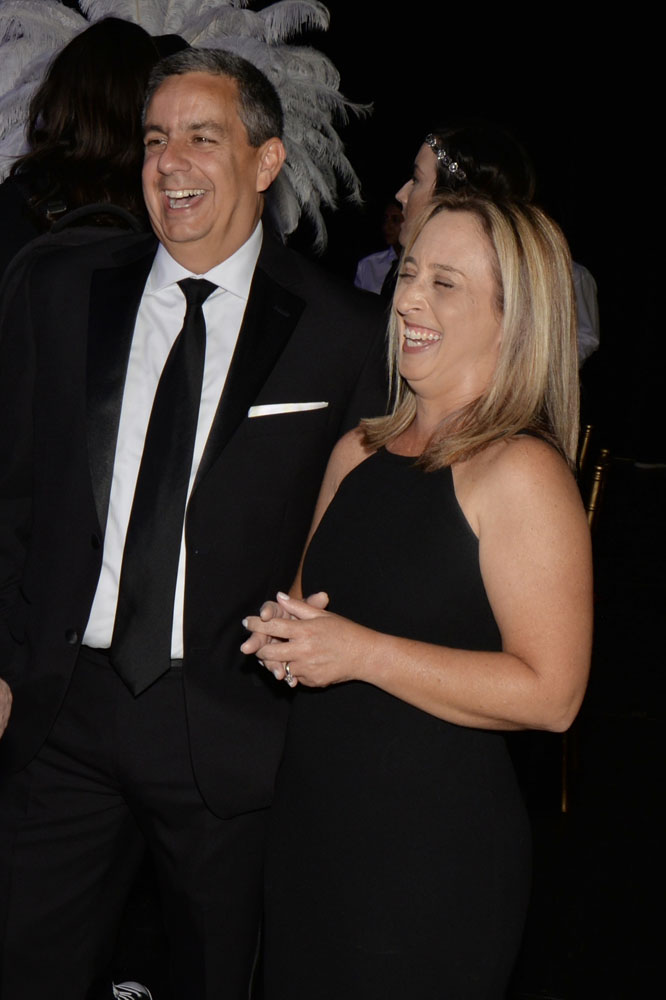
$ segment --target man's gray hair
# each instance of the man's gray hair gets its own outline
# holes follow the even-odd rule
[[[266,76],[249,61],[235,54],[219,49],[205,49],[191,47],[160,60],[153,69],[149,78],[144,109],[144,123],[147,108],[156,91],[169,77],[197,72],[234,79],[238,92],[238,114],[246,130],[250,145],[257,148],[272,137],[281,138],[283,133],[283,111],[277,92]]]

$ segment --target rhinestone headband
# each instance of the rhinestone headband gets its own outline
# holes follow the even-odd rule
[[[466,180],[466,175],[457,162],[452,159],[440,145],[435,135],[431,133],[426,136],[424,141],[432,150],[435,154],[438,161],[453,175],[458,179],[462,181]]]

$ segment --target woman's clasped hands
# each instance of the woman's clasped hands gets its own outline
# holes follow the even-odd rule
[[[330,600],[325,592],[316,593],[303,600],[279,592],[275,601],[264,602],[258,615],[246,617],[241,624],[252,634],[239,648],[247,655],[256,655],[261,664],[273,673],[277,680],[285,680],[292,688],[299,682],[310,687],[323,687],[353,679],[360,679],[358,671],[363,659],[362,651],[371,641],[372,631],[325,610]]]

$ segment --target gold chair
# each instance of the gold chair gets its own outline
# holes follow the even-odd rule
[[[592,424],[588,424],[583,427],[580,436],[577,458],[577,472],[579,479],[583,471],[586,469],[590,446],[594,428]]]
[[[582,431],[578,457],[578,481],[587,515],[588,523],[593,539],[596,527],[611,460],[610,449],[603,447],[598,448],[597,459],[588,475],[588,464],[594,427],[588,424]],[[579,750],[578,727],[576,719],[569,730],[563,734],[561,760],[561,813],[566,814],[570,807],[570,788],[572,775],[578,765]]]

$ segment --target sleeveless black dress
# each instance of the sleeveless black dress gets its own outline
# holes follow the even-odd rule
[[[502,733],[448,724],[366,683],[351,682],[320,690],[297,687],[272,814],[266,877],[265,1000],[494,1000],[503,996],[520,941],[529,888],[529,829]],[[458,648],[498,651],[502,645],[479,571],[478,542],[457,503],[450,468],[426,474],[410,459],[381,449],[353,470],[340,486],[309,547],[304,568],[304,593],[327,590],[330,610],[378,631]]]

